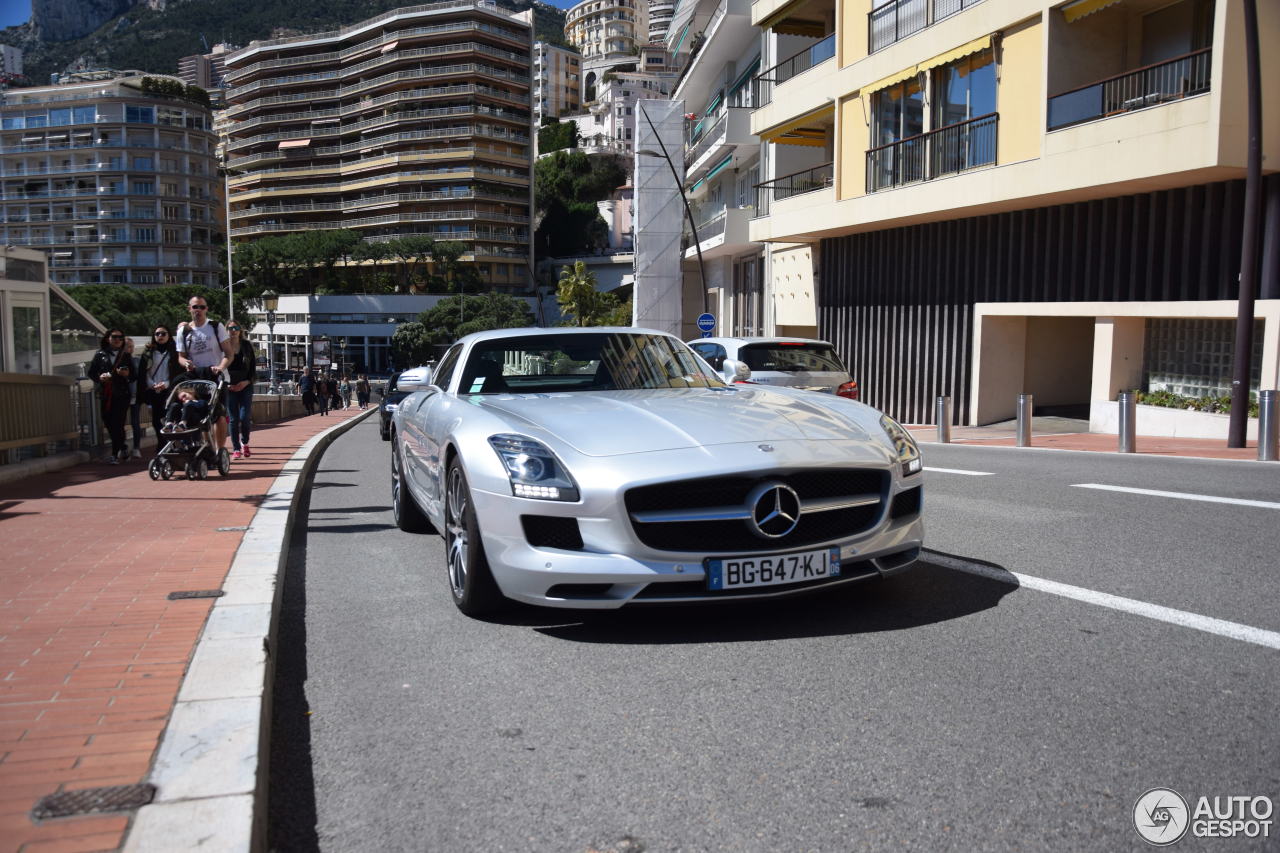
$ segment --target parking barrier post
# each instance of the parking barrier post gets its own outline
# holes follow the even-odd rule
[[[1017,447],[1031,447],[1032,428],[1033,394],[1019,394],[1017,404]]]
[[[936,397],[935,416],[937,427],[937,441],[941,443],[949,443],[951,439],[951,398],[947,396]]]
[[[1265,390],[1259,392],[1258,455],[1259,461],[1277,461],[1280,457],[1280,423],[1277,419],[1277,390]]]
[[[1137,393],[1133,391],[1121,391],[1118,395],[1118,414],[1119,418],[1118,433],[1118,452],[1125,453],[1136,453],[1136,413]]]

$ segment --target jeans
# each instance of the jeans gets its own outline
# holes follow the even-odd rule
[[[132,429],[132,441],[134,450],[139,450],[143,433],[140,423],[141,399],[137,398],[130,404],[130,422]]]
[[[127,447],[125,435],[125,425],[128,415],[130,405],[126,393],[117,396],[109,402],[104,398],[102,402],[102,416],[111,440],[111,452],[113,456],[118,456],[127,451]]]
[[[252,385],[247,385],[244,389],[237,391],[228,391],[226,404],[229,420],[229,429],[234,450],[239,451],[243,445],[248,445],[249,441],[251,422],[253,391]]]

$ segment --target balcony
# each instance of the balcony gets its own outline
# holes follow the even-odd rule
[[[868,52],[873,53],[899,41],[937,22],[977,4],[980,0],[891,0],[868,13]]]
[[[706,168],[722,159],[727,149],[742,145],[757,145],[759,140],[750,133],[750,108],[741,107],[726,109],[710,128],[702,134],[689,148],[685,155],[686,180],[691,182],[700,179]]]
[[[749,243],[748,224],[753,212],[752,208],[721,207],[713,216],[697,223],[697,236],[701,247],[693,245],[691,234],[686,235],[684,256],[689,259],[696,258],[700,249],[705,260],[739,252],[745,244]]]
[[[756,76],[753,81],[755,106],[760,107],[772,102],[773,88],[824,62],[835,57],[835,36],[833,32],[809,47]]]
[[[870,193],[907,184],[921,182],[983,166],[992,165],[996,162],[998,113],[984,115],[868,150],[867,155],[866,191]]]
[[[1167,61],[1151,65],[1049,97],[1047,129],[1051,131],[1090,121],[1182,99],[1211,91],[1212,49],[1206,48]]]
[[[756,185],[757,194],[756,217],[768,216],[771,203],[807,193],[826,189],[833,186],[833,163],[827,163]]]

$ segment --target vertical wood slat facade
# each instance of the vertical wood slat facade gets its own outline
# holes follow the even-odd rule
[[[1193,301],[1236,299],[1241,245],[1243,181],[1231,181],[823,239],[816,294],[819,334],[835,344],[860,387],[861,399],[906,423],[932,423],[935,397],[951,395],[954,422],[960,423],[970,407],[974,303],[984,302]],[[1280,298],[1277,263],[1264,262],[1258,298]],[[1280,242],[1280,221],[1272,214],[1264,224],[1264,246]],[[1280,174],[1265,178],[1264,209],[1280,208],[1266,201],[1280,195]]]

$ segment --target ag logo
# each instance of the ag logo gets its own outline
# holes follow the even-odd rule
[[[1165,788],[1153,788],[1142,795],[1135,804],[1133,815],[1134,825],[1140,836],[1149,843],[1156,846],[1168,846],[1178,841],[1186,834],[1189,824],[1189,811],[1186,801],[1175,791]]]

